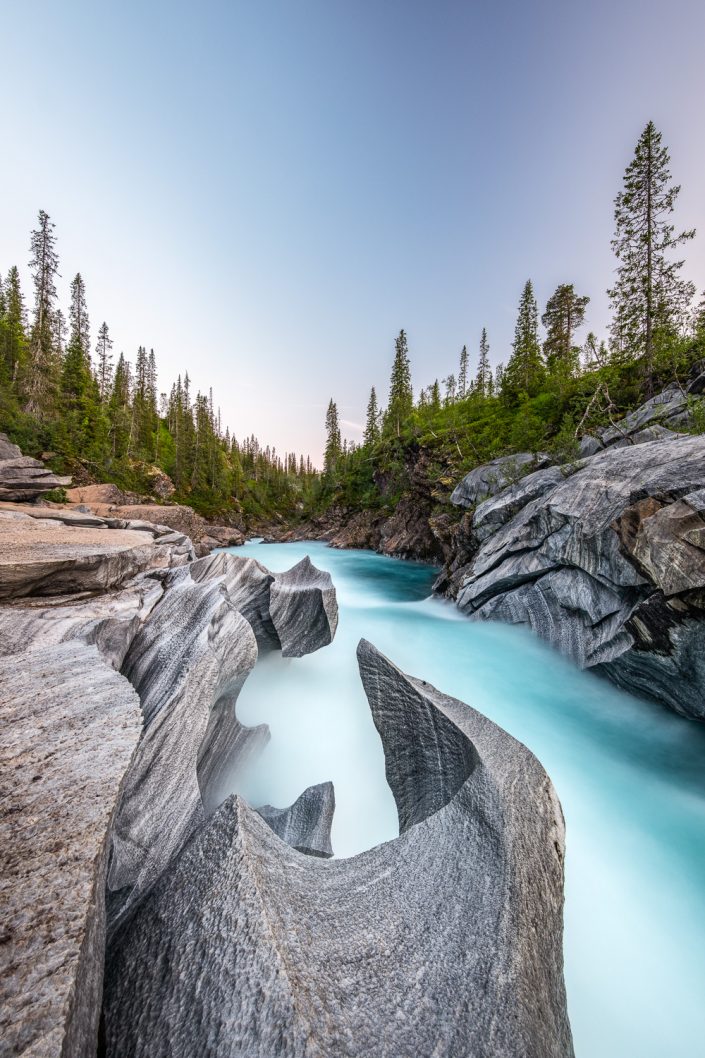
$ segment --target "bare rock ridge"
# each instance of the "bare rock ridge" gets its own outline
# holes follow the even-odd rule
[[[190,540],[166,527],[54,508],[6,507],[0,516],[0,694],[3,789],[0,826],[3,842],[3,927],[0,1030],[10,1053],[83,1058],[95,1055],[109,914],[114,922],[135,906],[195,827],[217,808],[217,788],[225,773],[267,730],[241,728],[233,711],[237,693],[257,657],[258,640],[266,650],[280,645],[269,610],[275,576],[254,561],[219,554],[195,563]],[[332,789],[310,794],[284,827],[289,835],[325,855],[332,814]],[[308,650],[328,642],[337,617],[333,588],[313,566],[309,575],[317,589],[308,592],[306,576],[298,578],[306,609],[320,635],[307,637]],[[295,635],[285,617],[279,622],[282,635],[294,643]],[[129,811],[142,797],[136,820]]]
[[[566,1058],[573,1054],[562,975],[562,899],[564,836],[561,810],[545,771],[528,750],[471,708],[402,673],[365,641],[358,649],[361,674],[388,759],[388,774],[405,828],[399,838],[345,861],[301,854],[239,798],[228,798],[198,830],[114,939],[109,952],[105,1000],[106,1054],[111,1058],[186,1055],[328,1058],[332,1055],[396,1057],[409,1054],[487,1058]]]
[[[25,501],[32,500],[54,489],[63,487],[71,483],[71,478],[55,476],[41,461],[28,456],[23,456],[20,448],[9,441],[8,436],[0,432],[0,500],[13,501]]]
[[[705,720],[705,441],[705,437],[669,432],[645,439],[642,427],[657,415],[686,414],[686,397],[680,390],[659,396],[601,436],[602,447],[594,454],[567,466],[538,469],[504,487],[492,485],[487,467],[472,472],[454,493],[455,502],[471,509],[461,525],[455,557],[438,580],[437,588],[456,597],[458,606],[473,619],[492,619],[526,625],[580,665],[600,671],[628,690],[654,697],[684,715]],[[476,484],[481,481],[490,486],[482,491]]]

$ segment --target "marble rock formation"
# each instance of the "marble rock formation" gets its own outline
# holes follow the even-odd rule
[[[438,1058],[569,1058],[573,1054],[562,974],[562,902],[564,831],[561,808],[544,769],[525,747],[467,706],[403,674],[364,640],[358,650],[362,678],[385,749],[388,780],[399,806],[400,837],[347,860],[303,855],[282,841],[255,811],[237,797],[229,798],[194,835],[112,942],[108,955],[105,998],[105,1047],[108,1058],[165,1058],[173,1056],[327,1058],[334,1055],[385,1058],[432,1054]]]
[[[517,481],[530,470],[539,470],[549,465],[551,459],[544,453],[519,452],[515,454],[497,458],[470,471],[455,488],[451,496],[451,502],[457,506],[469,508],[496,494]]]
[[[687,715],[705,719],[705,662],[702,647],[705,634],[705,436],[681,436],[629,446],[615,445],[555,474],[555,483],[534,473],[476,509],[471,528],[476,541],[465,564],[452,573],[459,607],[472,617],[527,625],[582,666],[596,668],[629,689],[650,695]]]
[[[335,590],[330,574],[317,569],[307,556],[287,572],[277,575],[270,589],[270,615],[281,644],[282,656],[287,657],[300,657],[332,642],[337,627],[338,615]]]
[[[4,433],[0,433],[0,500],[11,501],[30,501],[54,489],[70,485],[72,478],[56,476],[41,461],[27,456],[23,456],[19,447],[11,443]]]
[[[95,1058],[102,987],[105,937],[106,838],[123,779],[142,730],[138,697],[128,681],[104,663],[96,648],[75,642],[34,649],[0,660],[0,869],[3,906],[0,952],[0,1052],[7,1055],[40,1055],[45,1058]]]
[[[110,928],[116,927],[146,895],[193,832],[223,801],[232,772],[270,738],[266,724],[251,728],[240,725],[235,712],[238,695],[257,658],[259,650],[287,646],[291,656],[300,656],[330,642],[335,629],[337,606],[330,576],[302,562],[290,572],[275,576],[254,560],[219,552],[170,573],[163,599],[135,635],[121,669],[139,693],[145,727],[126,785],[113,830],[108,880]],[[277,599],[274,592],[281,580],[284,586]]]
[[[335,806],[335,800],[333,784],[328,782],[310,787],[289,807],[280,810],[267,804],[257,809],[258,813],[282,841],[304,854],[330,858],[333,854],[331,843],[331,829]]]

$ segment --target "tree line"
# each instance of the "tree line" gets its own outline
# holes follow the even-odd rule
[[[427,457],[429,483],[456,475],[487,459],[513,450],[550,448],[567,460],[577,453],[580,432],[604,423],[653,394],[659,386],[684,378],[695,361],[705,356],[705,297],[695,306],[695,286],[682,276],[684,261],[674,252],[694,237],[695,230],[676,231],[672,218],[680,188],[671,178],[669,154],[653,122],[646,124],[615,200],[613,249],[616,259],[616,280],[608,292],[612,311],[609,333],[602,341],[591,331],[580,346],[575,335],[585,323],[590,297],[568,282],[560,283],[540,313],[532,281],[527,280],[521,292],[511,354],[492,371],[487,327],[482,327],[473,365],[466,344],[461,349],[457,371],[424,387],[414,398],[407,334],[402,329],[396,339],[386,408],[381,409],[375,388],[370,391],[362,445],[341,442],[337,405],[332,399],[327,410],[324,473],[327,501],[376,504],[409,486],[410,468],[423,450]],[[540,338],[539,319],[546,335]]]
[[[71,280],[68,314],[60,307],[56,287],[59,264],[54,223],[42,209],[30,239],[33,304],[27,311],[17,266],[11,266],[0,286],[0,427],[27,453],[53,452],[53,468],[74,474],[77,480],[106,480],[138,492],[149,492],[155,467],[169,475],[176,489],[176,498],[190,503],[206,515],[240,507],[245,514],[263,516],[300,507],[318,479],[310,458],[288,452],[281,455],[252,436],[239,442],[222,423],[211,393],[192,392],[188,371],[178,377],[167,392],[159,392],[155,352],[140,345],[132,363],[121,352],[116,360],[109,325],[102,321],[92,347],[85,281],[80,272]]]

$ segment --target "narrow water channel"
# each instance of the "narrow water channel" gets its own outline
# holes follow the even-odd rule
[[[382,750],[358,676],[354,649],[363,635],[402,668],[479,709],[532,749],[547,769],[561,798],[567,825],[565,940],[566,983],[577,1058],[698,1058],[705,1053],[705,729],[652,704],[629,697],[597,677],[581,672],[522,629],[467,620],[450,604],[429,596],[435,572],[427,566],[393,560],[368,552],[334,550],[318,542],[280,545],[249,544],[233,553],[255,557],[275,572],[289,568],[307,553],[318,567],[330,571],[338,592],[340,623],[334,644],[308,657],[289,661],[275,654],[261,660],[244,687],[237,712],[244,724],[268,723],[273,737],[263,753],[232,785],[253,804],[288,805],[310,784],[332,779],[337,803],[332,839],[336,856],[350,856],[397,834],[396,809],[385,780]]]

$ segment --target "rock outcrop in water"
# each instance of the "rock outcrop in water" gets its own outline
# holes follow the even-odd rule
[[[329,782],[310,787],[288,808],[278,809],[266,804],[256,810],[280,839],[301,853],[327,858],[333,855],[331,843],[331,829],[335,806],[335,800],[333,784]]]
[[[562,895],[564,838],[562,814],[548,777],[529,751],[474,710],[405,675],[364,641],[359,648],[360,672],[385,749],[388,778],[399,807],[401,837],[348,860],[327,860],[299,854],[238,797],[229,798],[195,834],[115,938],[109,953],[105,1005],[107,1058],[158,1058],[175,1055],[326,1058],[330,1056],[473,1055],[479,1058],[568,1058],[572,1053],[562,974]]]
[[[471,617],[527,625],[582,666],[598,669],[629,691],[652,696],[688,716],[705,719],[705,662],[702,647],[705,637],[705,436],[682,436],[611,447],[573,465],[536,471],[478,505],[471,518],[466,551],[445,575],[445,584],[457,597],[458,606]]]

